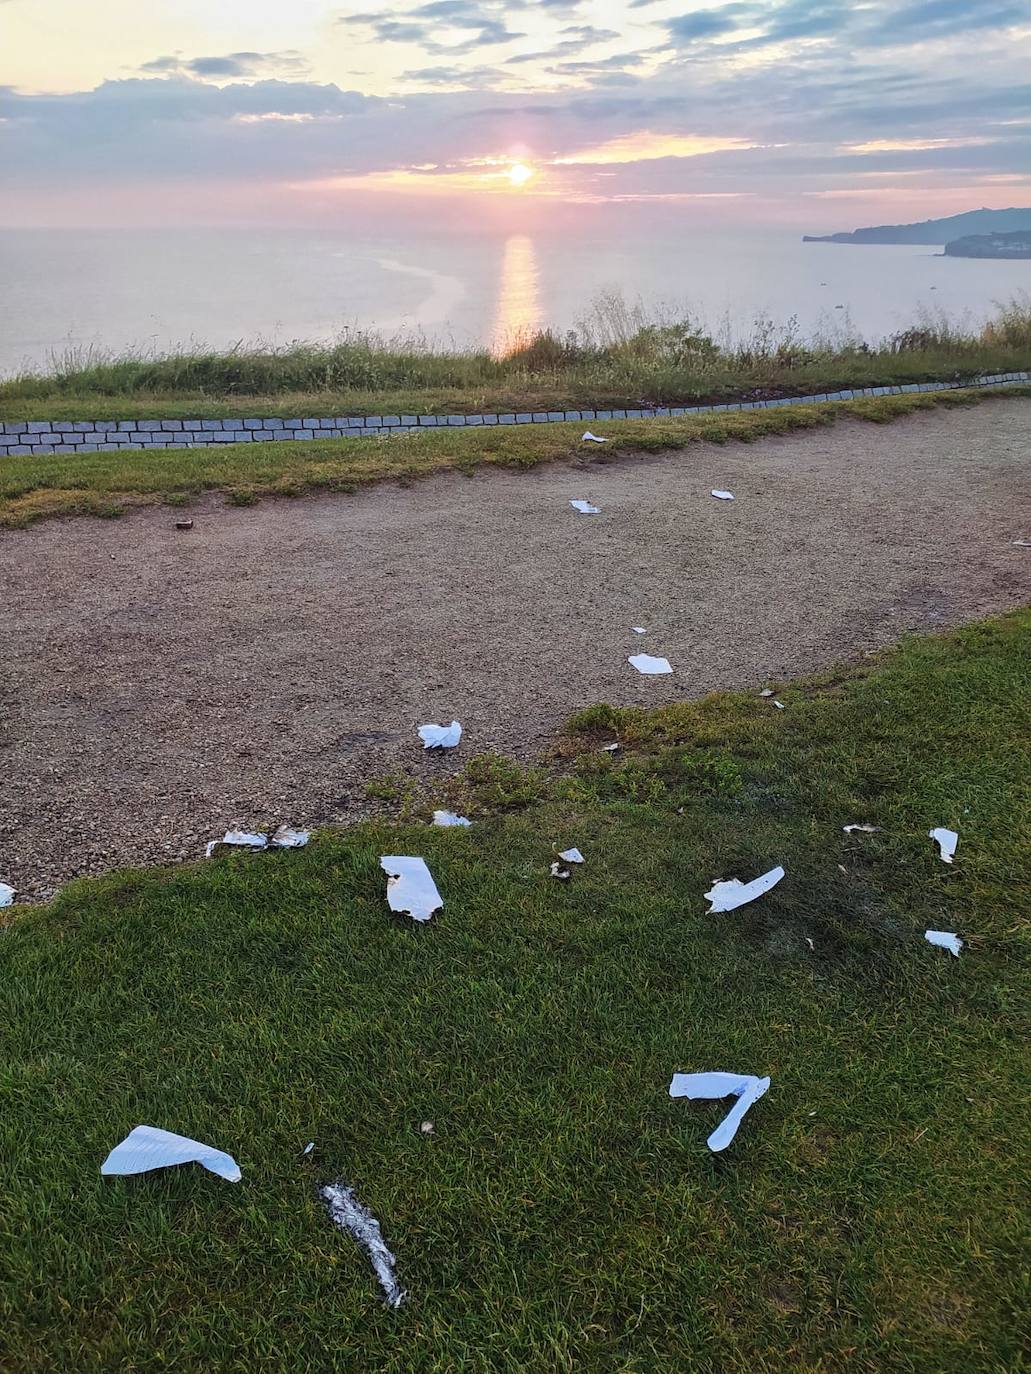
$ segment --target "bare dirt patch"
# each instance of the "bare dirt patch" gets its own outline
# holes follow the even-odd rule
[[[83,519],[0,533],[0,767],[0,876],[26,896],[44,897],[70,877],[123,864],[189,858],[229,824],[317,824],[363,814],[368,779],[396,770],[433,777],[483,749],[533,758],[573,710],[594,702],[654,705],[720,687],[752,687],[854,657],[912,630],[936,630],[1029,601],[1031,551],[1010,541],[1031,536],[1031,403],[1015,399],[968,411],[917,415],[884,427],[856,423],[800,435],[609,463],[595,450],[581,464],[428,479],[404,491],[394,486],[234,509],[212,498],[192,509],[193,530],[176,531],[174,509],[145,509],[116,522]],[[415,728],[454,717],[464,724],[463,746],[444,760],[423,753]],[[673,677],[638,677],[626,655],[645,651],[670,658]],[[598,516],[581,516],[567,502],[582,496],[602,508]],[[712,500],[712,487],[731,489],[735,502]]]

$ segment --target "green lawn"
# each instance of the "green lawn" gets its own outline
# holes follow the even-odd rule
[[[445,797],[475,818],[471,831],[431,829],[410,797],[405,817],[320,836],[304,851],[248,855],[73,884],[47,909],[17,911],[0,945],[0,1252],[3,1256],[0,1365],[5,1371],[397,1371],[682,1371],[703,1374],[1011,1374],[1026,1336],[1027,952],[1031,908],[1030,611],[938,639],[915,640],[861,670],[782,688],[783,713],[753,695],[722,695],[653,712],[586,710],[547,773],[480,758]],[[137,1122],[191,1134],[237,1156],[244,1180],[231,1186],[194,1166],[131,1179],[101,1179],[104,1155]],[[315,1185],[343,1177],[379,1217],[412,1300],[397,1312],[384,1309],[365,1256],[325,1218]],[[718,1069],[771,1074],[772,1086],[721,1157],[704,1145],[724,1106],[668,1100],[672,1071]],[[446,905],[425,928],[389,915],[381,853],[425,855]],[[751,878],[779,861],[788,877],[758,904],[710,917],[701,895],[715,876]],[[565,885],[547,877],[552,848],[577,844],[588,861]],[[923,942],[925,926],[958,931],[968,943],[958,961]],[[935,824],[959,830],[956,864],[944,866],[926,833]],[[881,834],[842,834],[853,820],[883,826]],[[599,747],[617,735],[625,747],[614,758]]]
[[[129,506],[165,502],[183,505],[207,490],[225,491],[237,503],[248,503],[264,495],[292,496],[315,489],[348,491],[375,481],[406,480],[448,471],[470,471],[482,465],[526,469],[545,462],[585,457],[582,423],[430,430],[388,437],[212,446],[198,449],[11,456],[0,461],[0,526],[20,526],[45,516],[77,514],[115,515]],[[593,460],[686,447],[701,441],[747,440],[833,423],[836,418],[856,417],[879,423],[919,410],[970,405],[998,396],[1031,396],[1031,386],[901,395],[765,411],[731,412],[694,417],[605,422],[600,426],[612,442],[588,453]]]

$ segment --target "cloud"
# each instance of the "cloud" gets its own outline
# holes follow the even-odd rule
[[[203,78],[236,78],[255,77],[268,74],[297,75],[308,71],[308,61],[295,49],[276,52],[236,52],[219,56],[201,56],[186,60],[180,54],[159,57],[141,65],[140,71],[150,74],[182,75]]]
[[[498,15],[488,7],[471,0],[431,0],[411,11],[372,13],[365,12],[338,18],[337,23],[350,28],[367,29],[380,43],[401,42],[417,45],[428,53],[439,55],[458,55],[485,46],[503,45],[527,36],[522,33],[508,30],[503,11]],[[469,31],[469,37],[458,42],[444,43],[439,40],[440,31],[455,28]]]

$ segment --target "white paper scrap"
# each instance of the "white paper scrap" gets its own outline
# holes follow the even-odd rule
[[[716,1072],[674,1074],[669,1089],[670,1098],[686,1097],[692,1100],[722,1098],[735,1095],[737,1101],[729,1113],[708,1138],[707,1145],[712,1152],[722,1151],[731,1143],[746,1112],[770,1088],[771,1078]]]
[[[101,1167],[102,1175],[132,1175],[196,1161],[209,1171],[231,1182],[238,1182],[241,1177],[241,1171],[235,1160],[228,1154],[192,1139],[147,1125],[139,1125],[133,1129],[123,1141],[112,1149]]]
[[[590,515],[600,513],[600,508],[591,505],[588,501],[581,499],[569,501],[569,503],[572,507],[581,513]]]
[[[433,825],[440,827],[471,827],[471,821],[467,818],[450,811],[437,809],[433,813]]]
[[[783,867],[778,866],[748,883],[743,883],[737,879],[714,881],[712,888],[703,895],[712,903],[707,914],[731,911],[756,899],[770,890],[786,875]]]
[[[14,898],[16,894],[16,889],[5,883],[0,882],[0,907],[5,907],[13,904]]]
[[[559,852],[559,858],[567,862],[581,864],[585,861],[578,848],[573,848]]]
[[[777,699],[773,699],[772,705],[778,709],[782,710],[786,709],[784,703]]]
[[[943,862],[951,864],[955,853],[958,841],[958,833],[952,830],[942,827],[936,827],[928,832],[929,836],[938,844],[941,858]]]
[[[550,865],[550,875],[554,878],[561,880],[568,880],[571,875],[570,869],[563,869],[560,863],[556,861]]]
[[[847,834],[852,832],[873,833],[879,833],[882,828],[868,824],[861,824],[855,823],[843,826],[843,832]]]
[[[767,688],[762,690],[759,694],[762,698],[771,698],[774,694],[772,689]]]
[[[304,1148],[302,1152],[303,1155],[308,1155],[314,1149],[315,1145],[315,1141],[310,1141]]]
[[[644,653],[628,656],[628,662],[640,673],[644,675],[655,675],[672,673],[673,669],[665,657],[656,657]]]
[[[407,1295],[400,1286],[396,1274],[396,1259],[384,1242],[379,1222],[358,1200],[353,1190],[342,1182],[322,1186],[319,1191],[331,1219],[337,1227],[350,1233],[368,1255],[376,1274],[388,1305],[393,1308],[399,1307]]]
[[[1011,542],[1013,546],[1022,547],[1031,547],[1031,540],[1018,539]]]
[[[711,491],[712,497],[723,500],[735,500],[734,496],[731,492],[723,490],[713,489]]]
[[[210,858],[219,844],[250,848],[262,850],[268,846],[268,837],[263,833],[228,830],[222,840],[213,840],[206,845],[205,852],[206,857]]]
[[[614,742],[601,747],[601,752],[609,752],[611,753],[619,751],[620,746],[618,742]]]
[[[438,748],[455,748],[461,740],[462,728],[458,720],[453,720],[450,726],[442,726],[434,724],[426,724],[418,727],[418,733],[423,742],[425,749]]]
[[[645,627],[636,626],[632,626],[631,629],[635,634],[642,634],[646,633]]]
[[[607,438],[602,436],[598,436],[587,430],[582,436],[582,441],[601,443],[608,442]]]
[[[431,874],[423,858],[411,856],[381,856],[380,866],[388,874],[387,899],[391,910],[401,913],[409,913],[417,921],[424,922],[429,920],[435,910],[442,907],[443,903]]]
[[[284,824],[280,824],[268,839],[270,847],[285,848],[303,847],[308,843],[310,836],[310,831],[293,829]]]
[[[963,945],[962,939],[953,933],[927,929],[924,938],[931,944],[948,950],[953,956],[958,957]]]

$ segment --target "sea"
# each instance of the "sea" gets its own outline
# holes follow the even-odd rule
[[[938,247],[802,243],[800,233],[783,229],[644,228],[631,232],[625,221],[616,226],[548,232],[428,232],[396,224],[385,232],[281,229],[92,229],[0,230],[0,377],[47,368],[63,358],[261,343],[282,346],[298,340],[329,340],[355,330],[449,346],[504,348],[541,326],[563,331],[627,306],[663,320],[688,318],[723,341],[745,338],[766,323],[834,341],[857,334],[871,343],[931,316],[973,326],[992,314],[999,303],[1031,295],[1031,262],[945,258]]]

